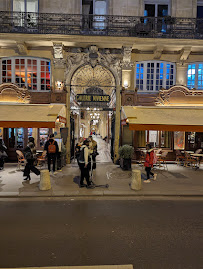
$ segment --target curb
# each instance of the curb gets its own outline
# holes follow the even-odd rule
[[[118,194],[112,195],[114,194],[106,195],[97,195],[99,194],[93,195],[84,195],[86,194],[80,195],[75,195],[71,194],[69,195],[65,194],[63,195],[3,195],[1,196],[0,194],[0,199],[9,198],[52,198],[94,198],[111,198],[115,197],[128,198],[138,198],[153,197],[151,198],[160,197],[173,197],[192,198],[203,198],[203,193],[202,195],[200,194],[138,194],[132,195],[122,194]]]

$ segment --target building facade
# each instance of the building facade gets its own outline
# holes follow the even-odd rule
[[[160,104],[160,92],[170,90],[171,96],[175,96],[175,102],[177,107],[198,107],[199,110],[191,113],[201,113],[203,84],[203,1],[191,0],[79,0],[0,0],[1,11],[0,22],[0,112],[4,110],[0,117],[0,126],[7,144],[16,149],[23,149],[29,135],[34,135],[38,142],[38,148],[43,147],[43,142],[49,133],[54,131],[59,135],[60,129],[66,126],[67,138],[66,145],[68,163],[74,154],[74,144],[80,136],[87,137],[92,131],[99,134],[111,143],[111,153],[114,160],[118,159],[118,149],[120,144],[132,144],[138,152],[148,142],[154,146],[169,150],[172,156],[174,149],[190,149],[203,148],[201,128],[202,122],[196,123],[194,128],[184,128],[180,130],[177,126],[193,125],[192,122],[180,124],[182,118],[176,123],[174,128],[159,127],[150,129],[150,122],[144,122],[142,129],[134,120],[132,125],[128,118],[122,118],[121,106],[141,106],[145,107],[174,106],[174,102],[167,102]],[[27,119],[23,113],[18,112],[18,118],[12,121],[7,115],[13,112],[13,106],[20,103],[28,111],[33,115],[35,111],[42,111],[35,118]],[[55,109],[54,115],[51,121],[40,117],[46,106]],[[189,95],[196,90],[198,98],[177,100],[180,92]],[[24,92],[29,95],[29,101],[19,101],[19,95],[24,97]],[[52,113],[47,110],[47,118],[51,117]],[[162,125],[158,120],[152,124]]]

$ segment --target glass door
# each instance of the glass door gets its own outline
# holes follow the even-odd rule
[[[95,0],[94,10],[94,14],[95,14],[100,16],[94,16],[94,27],[95,29],[99,29],[100,30],[105,29],[106,25],[105,20],[106,20],[105,16],[102,15],[107,15],[107,5],[106,0]]]
[[[23,149],[24,147],[24,129],[22,128],[16,128],[16,148],[19,149]]]

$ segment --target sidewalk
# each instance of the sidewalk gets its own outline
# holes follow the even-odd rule
[[[109,188],[97,188],[93,189],[79,188],[77,184],[73,182],[73,178],[80,174],[77,164],[66,165],[55,177],[51,176],[52,189],[48,191],[40,191],[38,187],[40,178],[33,174],[31,174],[32,181],[24,181],[22,171],[16,171],[16,164],[6,164],[4,170],[0,172],[0,197],[60,197],[67,196],[65,197],[86,196],[104,196],[108,197],[113,196],[203,196],[203,170],[202,168],[196,171],[190,168],[186,168],[171,164],[168,165],[168,171],[161,170],[157,170],[157,181],[152,181],[148,184],[144,183],[142,185],[142,190],[136,191],[131,190],[129,184],[131,181],[131,171],[122,171],[119,166],[109,163],[102,163],[97,164],[97,168],[94,172],[94,182],[97,184],[109,184]],[[142,173],[146,172],[142,169],[137,165],[133,165],[133,169],[141,169]]]

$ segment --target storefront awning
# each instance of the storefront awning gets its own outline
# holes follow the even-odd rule
[[[0,104],[0,127],[9,128],[23,127],[26,128],[54,128],[55,126],[55,122],[57,118],[58,115],[59,117],[61,112],[64,112],[64,105],[60,104],[50,104],[46,105],[36,104],[38,105],[32,104]]]
[[[130,130],[153,130],[170,131],[203,132],[203,107],[150,107],[128,106],[124,106],[122,109],[122,119],[126,119],[129,124]]]

